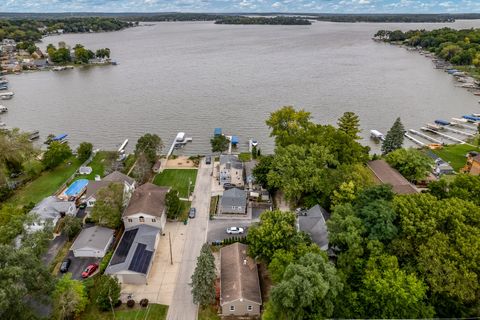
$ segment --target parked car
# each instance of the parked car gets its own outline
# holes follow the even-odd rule
[[[206,156],[205,161],[206,164],[211,164],[211,156]]]
[[[226,231],[227,233],[228,234],[242,234],[244,233],[244,229],[240,227],[229,227],[229,229],[228,227]]]
[[[60,267],[60,271],[61,273],[65,273],[67,272],[69,268],[71,263],[71,259],[67,258],[68,259],[65,259],[62,263]]]
[[[236,185],[231,183],[225,183],[223,186],[224,189],[226,190],[231,189],[236,187]]]
[[[190,208],[189,214],[189,218],[195,218],[196,214],[196,208],[192,207],[193,208]]]
[[[82,202],[78,207],[80,209],[85,209],[87,207],[87,203],[86,202]]]
[[[82,278],[86,278],[92,275],[98,268],[98,264],[94,263],[87,266],[86,268],[82,273]]]

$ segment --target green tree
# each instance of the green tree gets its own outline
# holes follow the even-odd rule
[[[384,155],[385,155],[393,151],[401,148],[403,144],[404,138],[404,134],[405,130],[403,125],[401,122],[400,118],[397,118],[394,123],[390,130],[387,133],[384,141],[382,145],[382,151]]]
[[[142,184],[148,182],[152,174],[152,164],[145,153],[142,152],[137,155],[134,169],[133,170],[133,174],[137,181]]]
[[[272,155],[269,155],[265,156],[261,156],[253,170],[253,175],[255,179],[256,182],[264,188],[268,188],[268,174],[271,170],[274,158],[274,156]]]
[[[276,251],[280,249],[284,249],[288,251],[294,243],[294,240],[297,234],[296,227],[296,217],[294,213],[290,212],[284,212],[277,210],[272,211],[266,211],[261,214],[259,224],[251,227],[247,235],[249,255],[254,258],[259,257],[265,260],[267,263],[271,261]]]
[[[396,169],[407,179],[411,181],[419,181],[427,177],[430,172],[431,172],[433,164],[433,160],[417,150],[412,148],[406,149],[401,148],[391,152],[386,156],[386,160],[390,165]]]
[[[25,221],[25,211],[20,207],[9,204],[5,204],[0,207],[0,244],[11,244],[15,237],[21,233],[23,229],[23,225]]]
[[[154,134],[147,133],[138,139],[135,149],[135,153],[137,156],[141,153],[145,154],[146,157],[152,166],[155,163],[157,155],[163,147],[163,143],[161,139],[158,135]]]
[[[336,298],[343,289],[343,285],[337,273],[334,265],[328,261],[325,254],[317,254],[309,253],[299,259],[297,263],[293,263],[288,266],[281,282],[272,288],[270,295],[272,312],[279,319],[301,320],[327,318],[333,315]]]
[[[67,143],[62,143],[55,141],[49,145],[47,150],[43,156],[43,163],[47,169],[52,169],[56,167],[67,159],[72,156],[72,151]]]
[[[170,219],[176,219],[178,216],[180,212],[181,206],[181,202],[178,196],[178,191],[172,188],[166,195],[165,197],[165,201],[167,217]]]
[[[77,157],[82,163],[88,159],[92,154],[93,150],[93,146],[91,143],[87,142],[82,142],[77,149]]]
[[[218,136],[214,136],[210,141],[212,149],[212,152],[217,152],[221,153],[227,150],[230,142],[229,141],[224,135],[216,135]]]
[[[121,286],[119,282],[117,277],[105,274],[101,274],[95,281],[96,292],[95,301],[100,310],[105,311],[112,309],[112,308],[120,298]]]
[[[310,121],[311,117],[310,113],[302,109],[298,111],[291,106],[285,106],[280,109],[270,114],[270,116],[266,123],[271,130],[270,136],[275,137],[276,146],[286,146],[291,144],[293,138],[303,132],[313,124]]]
[[[392,207],[390,202],[383,200],[376,200],[366,205],[358,211],[358,216],[362,219],[367,231],[369,240],[378,240],[382,242],[389,242],[395,238],[398,230],[395,224],[396,214]]]
[[[52,55],[49,55],[51,60],[55,63],[62,64],[67,63],[72,61],[71,55],[69,50],[66,48],[60,48],[54,51],[52,50],[51,49]]]
[[[101,48],[103,49],[98,49],[95,54],[97,58],[109,58],[110,56],[110,49],[108,48]]]
[[[111,183],[106,187],[100,189],[97,193],[95,205],[92,210],[91,214],[91,218],[100,225],[111,228],[116,228],[120,226],[121,222],[121,215],[123,204],[123,185],[119,183]]]
[[[63,223],[63,227],[62,232],[66,235],[69,240],[73,240],[76,235],[80,232],[82,228],[82,224],[81,219],[73,216],[67,215],[63,218],[62,219]]]
[[[52,296],[54,304],[54,318],[61,320],[79,316],[85,309],[88,303],[88,297],[83,283],[77,280],[71,279],[71,273],[67,273],[60,278],[57,282]]]
[[[191,278],[192,294],[194,303],[200,304],[201,306],[205,306],[209,305],[215,301],[215,281],[216,277],[215,268],[215,260],[208,244],[203,244],[199,257],[197,258],[197,262],[196,267],[193,274]]]
[[[340,130],[344,132],[349,136],[356,140],[360,139],[361,138],[357,135],[361,132],[360,128],[360,124],[359,117],[353,112],[345,112],[342,116],[338,121],[338,126]]]

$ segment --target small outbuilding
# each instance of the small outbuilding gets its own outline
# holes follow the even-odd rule
[[[94,226],[89,228],[83,229],[76,239],[71,248],[75,257],[93,257],[100,258],[104,257],[108,250],[113,240],[114,236],[114,230],[107,228],[98,226]]]

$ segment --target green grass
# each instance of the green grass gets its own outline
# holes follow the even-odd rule
[[[242,152],[244,153],[240,153],[238,157],[240,161],[246,162],[251,160],[251,158],[252,154],[249,152]]]
[[[165,319],[168,311],[168,306],[164,305],[156,304],[149,304],[147,308],[143,308],[138,305],[138,300],[135,307],[131,309],[124,304],[115,310],[115,320],[135,320],[133,319],[142,320],[161,320]],[[85,312],[81,315],[80,320],[109,320],[113,319],[112,312],[102,312],[97,309],[94,304],[90,304]]]
[[[76,158],[72,157],[54,169],[44,172],[36,179],[17,190],[14,194],[7,202],[16,205],[25,205],[31,203],[29,202],[37,203],[44,198],[54,193],[78,168],[81,164]]]
[[[104,175],[105,167],[105,162],[107,157],[109,153],[108,151],[99,151],[95,156],[92,161],[88,166],[92,168],[92,173],[88,175],[80,175],[75,179],[83,179],[94,180],[96,175],[98,175],[101,177],[105,176]]]
[[[187,197],[189,181],[189,178],[191,182],[190,191],[191,193],[194,189],[197,173],[197,169],[167,169],[160,173],[155,176],[153,183],[159,186],[165,186],[174,188],[179,191],[179,196],[183,198]]]
[[[205,308],[203,307],[199,307],[198,316],[198,320],[219,320],[221,319],[219,315],[218,317],[217,311],[213,306],[209,306]]]
[[[191,202],[189,201],[181,201],[181,206],[182,206],[180,210],[180,215],[179,213],[178,221],[183,221],[187,219],[188,219],[189,209],[190,211],[191,206]]]
[[[479,151],[479,148],[463,144],[459,144],[453,145],[446,146],[441,149],[431,151],[434,153],[445,161],[450,163],[450,164],[454,169],[457,173],[459,169],[463,168],[466,164],[466,154],[470,151]]]

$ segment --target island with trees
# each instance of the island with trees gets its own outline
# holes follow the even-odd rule
[[[226,16],[216,20],[214,24],[225,24],[248,25],[311,25],[311,21],[307,19],[299,17],[282,16],[268,17],[258,17],[236,16]]]

